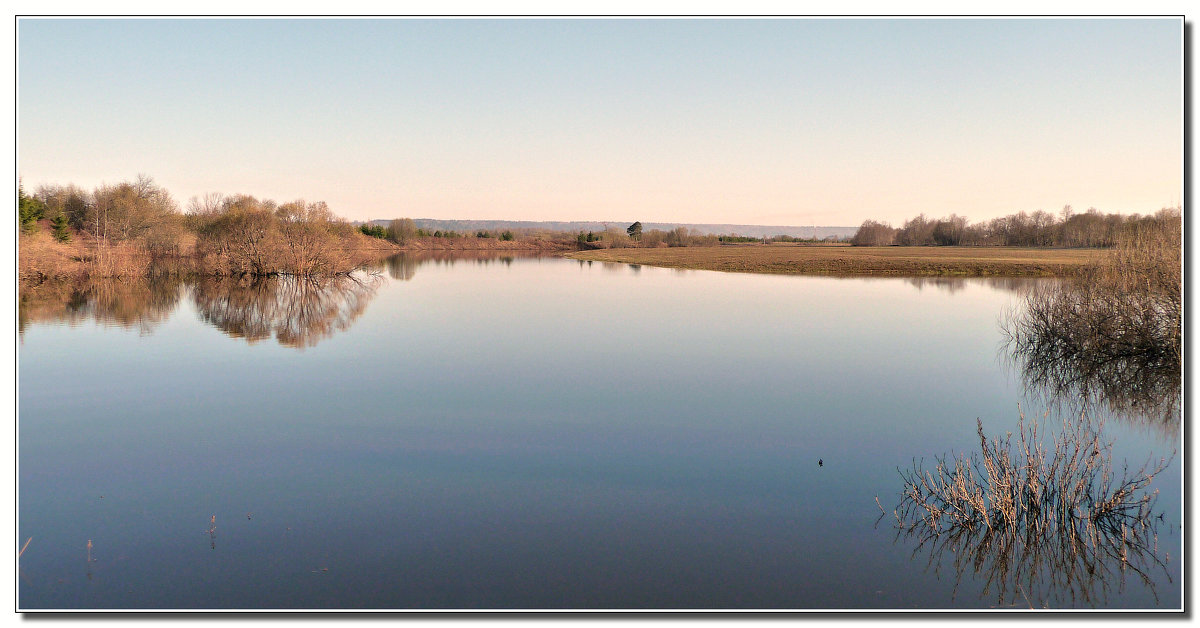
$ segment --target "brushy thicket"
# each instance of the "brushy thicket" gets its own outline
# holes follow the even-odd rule
[[[251,196],[241,195],[224,199],[213,208],[199,208],[188,215],[188,222],[197,235],[196,251],[199,271],[205,274],[220,275],[328,275],[349,272],[361,261],[354,258],[350,242],[355,235],[354,227],[333,215],[324,202],[310,203],[301,200],[277,206],[271,201],[259,200]]]
[[[348,273],[376,255],[379,245],[362,236],[349,223],[333,214],[323,202],[310,203],[302,200],[281,204],[244,195],[226,196],[214,194],[192,199],[187,213],[182,213],[171,195],[148,177],[140,176],[134,181],[101,186],[89,192],[73,186],[41,186],[32,197],[19,188],[18,218],[22,227],[20,272],[23,279],[144,276],[150,273],[197,273],[211,275],[266,275],[285,274],[312,276]],[[58,244],[39,237],[37,220],[50,220]]]

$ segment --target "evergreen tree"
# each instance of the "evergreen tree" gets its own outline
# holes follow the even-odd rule
[[[627,228],[627,232],[630,237],[635,240],[639,240],[641,239],[643,227],[640,221],[636,221]]]
[[[37,232],[37,221],[44,217],[45,207],[42,202],[35,198],[26,195],[23,190],[23,186],[19,182],[18,195],[18,216],[20,228],[23,232],[31,234]]]
[[[68,228],[68,217],[63,213],[58,213],[51,221],[53,228],[53,234],[56,239],[61,242],[68,242],[70,239],[70,232]]]

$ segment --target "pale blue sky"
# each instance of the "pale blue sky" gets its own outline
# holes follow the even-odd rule
[[[802,20],[21,20],[19,24],[19,171],[26,187],[71,182],[87,187],[149,174],[184,202],[204,192],[247,193],[278,200],[326,200],[334,211],[350,219],[397,217],[853,225],[869,217],[898,223],[920,212],[938,216],[955,212],[977,220],[1024,210],[1096,207],[1102,211],[1149,212],[1180,202],[1182,191],[1182,24],[1178,19]]]

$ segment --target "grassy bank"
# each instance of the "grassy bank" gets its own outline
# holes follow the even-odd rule
[[[590,250],[570,253],[568,257],[581,260],[630,263],[673,268],[752,273],[899,276],[1068,276],[1094,260],[1102,253],[1093,249],[1062,249],[995,247],[896,247],[809,246],[782,244],[766,245],[748,244],[716,247]]]

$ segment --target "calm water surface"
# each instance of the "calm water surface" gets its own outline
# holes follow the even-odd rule
[[[304,282],[169,282],[21,295],[19,366],[19,540],[34,538],[19,560],[19,604],[22,609],[657,608],[906,609],[986,608],[1013,604],[993,575],[897,533],[889,514],[904,487],[897,470],[925,457],[977,450],[976,417],[992,435],[1016,430],[1019,402],[1030,416],[1042,410],[1004,356],[999,322],[1029,281],[846,279],[690,272],[544,258],[414,260],[401,257],[356,280],[318,287]],[[1181,606],[1181,472],[1179,457],[1152,485],[1159,489],[1157,551],[1164,564],[1141,576],[1110,565],[1092,580],[1027,592],[1034,606],[1175,609]],[[1138,465],[1180,449],[1179,427],[1112,418],[1104,424],[1117,461]]]

